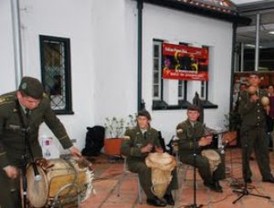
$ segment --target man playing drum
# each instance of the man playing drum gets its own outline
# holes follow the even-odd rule
[[[221,161],[220,155],[214,150],[209,151],[210,155],[214,157],[212,161],[206,156],[201,154],[202,147],[209,145],[212,141],[212,135],[206,135],[205,129],[202,123],[197,120],[199,116],[199,107],[192,105],[187,108],[187,120],[184,121],[178,124],[176,129],[177,133],[177,137],[179,138],[178,144],[179,154],[180,159],[184,164],[194,165],[194,149],[196,154],[196,159],[195,163],[200,175],[204,181],[204,185],[210,188],[210,190],[217,192],[222,192],[222,188],[219,183],[219,180],[223,178],[224,169],[224,165]]]
[[[177,179],[176,175],[176,170],[171,171],[173,176],[165,194],[163,199],[161,199],[155,195],[152,191],[152,186],[151,169],[146,165],[145,160],[149,153],[154,152],[162,153],[163,150],[160,144],[158,131],[150,127],[151,116],[148,111],[144,110],[138,112],[137,119],[137,126],[131,129],[128,129],[125,133],[125,139],[121,147],[121,153],[127,157],[127,161],[128,169],[133,172],[138,173],[140,183],[144,191],[147,196],[147,203],[154,206],[163,207],[167,205],[174,205],[174,201],[171,192],[172,189],[177,189],[178,187]]]
[[[39,127],[42,122],[45,122],[53,132],[60,142],[63,147],[70,150],[71,154],[77,156],[81,155],[80,151],[72,145],[71,141],[64,127],[51,108],[49,99],[43,92],[43,87],[39,80],[31,77],[23,77],[18,90],[0,96],[0,188],[0,208],[21,208],[19,178],[19,169],[26,165],[27,160],[31,160],[30,155],[30,151],[26,144],[25,131],[28,131],[28,140],[30,144],[33,155],[36,158],[42,158],[42,151],[38,141],[38,135]]]

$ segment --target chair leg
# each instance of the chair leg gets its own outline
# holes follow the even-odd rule
[[[119,198],[120,194],[120,187],[122,183],[122,182],[126,176],[126,173],[122,173],[124,174],[119,178],[117,185],[117,195]]]
[[[142,204],[142,188],[140,183],[139,176],[137,176],[138,190],[138,200],[139,204]]]

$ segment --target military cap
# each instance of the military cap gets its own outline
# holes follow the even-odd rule
[[[192,111],[196,111],[200,112],[200,108],[196,105],[189,105],[187,108],[187,110]]]
[[[149,112],[146,110],[140,110],[137,115],[137,118],[139,116],[143,116],[147,118],[149,120],[151,120],[151,116]]]
[[[253,71],[249,73],[249,77],[254,76],[260,77],[260,75],[257,71]]]
[[[43,86],[39,80],[35,78],[31,77],[23,77],[19,86],[19,91],[23,92],[26,95],[36,99],[41,99],[43,95],[44,90]]]

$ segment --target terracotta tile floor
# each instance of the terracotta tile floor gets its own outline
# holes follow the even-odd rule
[[[229,208],[233,207],[238,208],[274,208],[274,184],[266,183],[262,183],[256,161],[250,161],[251,166],[253,173],[253,183],[248,186],[249,193],[271,196],[270,200],[264,198],[247,195],[234,204],[231,203],[239,196],[233,192],[234,187],[230,186],[236,183],[236,185],[242,183],[240,149],[236,148],[228,148],[225,155],[226,160],[227,178],[221,182],[224,192],[220,194],[211,191],[203,186],[201,179],[197,173],[197,184],[196,205],[202,205],[206,208]],[[134,176],[123,178],[120,189],[120,196],[117,196],[118,191],[117,186],[118,182],[122,175],[123,171],[123,161],[110,161],[106,156],[102,155],[94,159],[96,160],[93,162],[95,178],[92,182],[96,192],[97,193],[90,196],[86,201],[81,204],[81,208],[146,208],[151,207],[146,204],[146,196],[142,193],[143,203],[139,205],[138,201],[137,178]],[[179,208],[193,204],[193,169],[188,169],[186,173],[186,180],[183,179],[183,170],[179,169],[180,185],[180,189],[173,194],[176,195],[176,201],[175,208]],[[270,155],[271,163],[271,168],[274,174],[274,155],[271,151]]]

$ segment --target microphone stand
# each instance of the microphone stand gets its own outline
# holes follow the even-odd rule
[[[241,190],[233,190],[234,193],[240,193],[240,195],[237,199],[232,202],[234,204],[238,201],[245,196],[249,195],[263,198],[270,199],[272,198],[269,196],[254,194],[249,192],[247,186],[247,179],[245,175],[244,177],[244,188]],[[247,140],[244,145],[245,151],[245,160],[248,160],[244,162],[249,162],[248,147]]]
[[[202,137],[211,135],[215,134],[217,135],[222,134],[228,131],[216,132],[218,131],[213,131],[209,133],[202,136],[198,137],[193,136],[193,204],[189,205],[186,205],[185,208],[199,208],[203,206],[202,204],[198,206],[196,202],[196,197],[197,199],[196,194],[196,161],[197,153],[195,142],[196,144],[197,139]]]
[[[185,208],[199,208],[203,206],[202,204],[198,206],[196,202],[196,197],[197,199],[196,194],[196,159],[197,155],[196,148],[196,139],[194,135],[193,137],[193,204],[189,205],[186,205]]]

